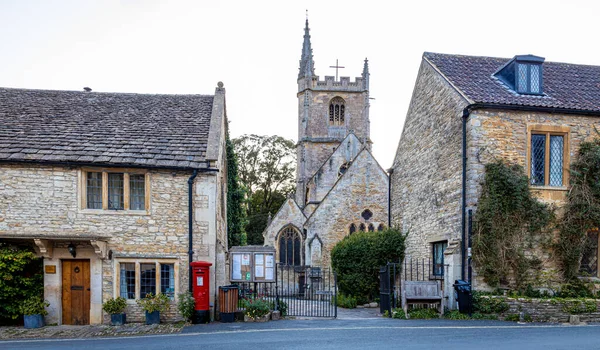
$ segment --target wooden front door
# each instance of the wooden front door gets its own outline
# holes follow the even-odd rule
[[[77,325],[85,325],[89,324],[90,308],[90,260],[62,260],[62,324]]]

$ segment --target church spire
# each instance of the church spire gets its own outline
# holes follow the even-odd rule
[[[305,23],[304,36],[304,40],[302,50],[302,54],[300,62],[299,73],[298,79],[308,77],[312,77],[314,74],[314,64],[311,44],[309,31],[308,18],[307,18]]]
[[[364,63],[362,75],[363,81],[363,89],[368,90],[369,88],[369,76],[370,76],[368,64],[368,60],[369,59],[365,58]]]

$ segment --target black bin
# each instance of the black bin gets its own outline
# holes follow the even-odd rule
[[[455,290],[459,306],[459,310],[461,313],[465,313],[472,314],[472,293],[471,284],[463,280],[455,280],[455,284],[453,286]]]
[[[219,302],[220,320],[225,323],[234,322],[235,316],[235,312],[237,311],[238,303],[238,285],[231,285],[229,286],[223,286],[219,287]]]

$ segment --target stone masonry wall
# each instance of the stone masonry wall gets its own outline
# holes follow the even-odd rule
[[[517,315],[521,312],[527,315],[531,316],[533,322],[559,322],[564,323],[569,322],[569,316],[571,313],[567,311],[569,307],[565,308],[565,304],[576,303],[576,305],[582,301],[579,299],[567,300],[551,299],[508,298],[500,297],[490,297],[493,298],[502,298],[509,306],[509,310],[503,313],[503,318],[507,315]],[[600,300],[588,299],[587,302],[596,303],[596,311],[589,313],[583,313],[579,314],[581,322],[600,322]]]
[[[403,231],[410,232],[407,238],[407,257],[431,259],[431,242],[461,238],[461,178],[462,110],[467,103],[424,59],[421,65],[394,162],[391,187],[392,199],[392,222],[401,226]]]
[[[477,110],[471,113],[467,126],[468,143],[467,184],[467,208],[476,211],[478,198],[481,194],[481,184],[485,175],[485,164],[498,159],[521,165],[526,173],[530,164],[526,154],[529,146],[528,133],[528,128],[536,128],[551,126],[568,128],[568,140],[565,144],[569,151],[569,157],[572,162],[577,154],[581,142],[590,140],[597,136],[594,127],[600,128],[600,119],[587,116],[511,111]],[[542,201],[554,205],[559,209],[564,205],[568,188],[566,186],[558,188],[538,188],[532,187],[533,193]],[[557,270],[556,262],[550,251],[543,251],[538,249],[536,253],[542,260],[547,270]],[[475,278],[476,284],[485,289],[485,283],[479,278]]]
[[[330,251],[338,242],[349,234],[349,227],[353,223],[358,227],[362,222],[367,226],[372,223],[376,230],[379,224],[387,225],[388,199],[388,180],[386,174],[373,157],[367,150],[363,150],[356,158],[344,176],[342,176],[330,193],[322,202],[305,224],[307,231],[307,264],[314,266],[330,267]],[[360,214],[368,208],[373,214],[372,218],[366,222]],[[320,250],[320,256],[311,252],[315,249]]]
[[[91,213],[79,208],[78,191],[79,169],[62,167],[31,165],[2,165],[0,172],[0,236],[36,235],[51,238],[56,235],[77,237],[93,235],[109,237],[107,249],[113,250],[113,260],[102,260],[102,300],[114,297],[115,260],[122,258],[135,258],[172,259],[177,262],[179,270],[178,288],[180,292],[187,291],[188,235],[188,191],[187,182],[190,172],[150,170],[150,184],[151,208],[148,214],[117,211],[104,211],[100,213]],[[215,244],[216,176],[209,174],[200,174],[195,181],[195,197],[194,248],[196,260],[215,261]],[[141,321],[134,302],[129,307],[128,321]],[[171,319],[176,315],[176,309],[172,308]]]

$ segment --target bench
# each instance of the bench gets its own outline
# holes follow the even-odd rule
[[[440,318],[443,314],[444,309],[443,306],[443,295],[439,283],[436,281],[401,281],[402,301],[402,306],[405,314],[408,314],[408,304],[439,304],[439,308]]]

